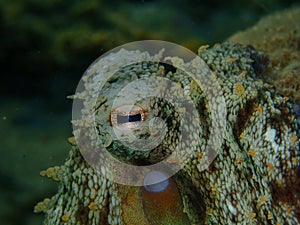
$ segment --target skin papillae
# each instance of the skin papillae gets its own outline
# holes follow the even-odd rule
[[[148,193],[144,187],[136,187],[117,184],[103,177],[84,160],[73,137],[69,139],[72,147],[64,165],[52,167],[40,173],[60,183],[57,194],[38,203],[35,208],[35,212],[44,212],[46,216],[44,221],[45,225],[69,224],[84,225],[109,224],[113,225],[120,224],[130,225],[141,224],[184,224],[284,224],[296,225],[300,223],[299,119],[293,109],[293,102],[286,96],[280,95],[277,87],[263,80],[264,73],[270,73],[269,67],[274,65],[267,63],[268,55],[249,46],[232,43],[225,43],[211,47],[203,46],[199,48],[199,55],[209,67],[222,90],[226,105],[227,113],[222,145],[216,157],[207,169],[203,170],[199,167],[210,132],[211,120],[211,105],[207,104],[206,97],[199,86],[183,72],[166,65],[144,63],[132,65],[116,72],[106,84],[99,94],[95,110],[98,135],[104,145],[115,157],[124,162],[141,165],[154,163],[166,158],[178,143],[179,130],[177,113],[168,102],[161,99],[153,99],[140,103],[148,112],[146,120],[156,115],[167,122],[167,132],[164,138],[153,151],[137,153],[110,136],[112,123],[109,119],[114,99],[124,84],[145,76],[152,77],[165,77],[179,84],[185,91],[185,95],[189,96],[199,113],[199,119],[189,122],[188,131],[198,138],[193,145],[193,154],[183,169],[170,178],[170,185],[164,193]],[[129,57],[138,57],[144,53],[123,51],[118,53],[119,60],[125,60]],[[195,123],[200,124],[200,132],[193,132]],[[147,132],[138,135],[153,135]]]
[[[43,223],[48,225],[67,224],[87,225],[106,224],[146,225],[155,224],[300,224],[299,119],[293,110],[293,100],[299,103],[298,79],[293,80],[297,75],[299,60],[299,26],[298,19],[300,10],[296,8],[261,21],[258,25],[243,36],[233,37],[229,40],[251,45],[255,48],[244,45],[226,43],[209,48],[205,46],[199,47],[199,55],[211,69],[223,92],[227,108],[226,125],[220,151],[207,170],[202,171],[198,166],[203,156],[203,148],[206,144],[211,125],[210,108],[200,87],[182,73],[163,65],[156,66],[146,64],[142,66],[137,65],[124,69],[116,74],[99,96],[98,107],[96,111],[99,135],[103,143],[114,156],[123,161],[134,164],[143,162],[152,163],[165,158],[169,153],[165,151],[167,145],[170,152],[179,134],[177,117],[167,102],[153,100],[144,105],[169,122],[167,134],[159,146],[148,154],[137,154],[111,138],[108,129],[112,125],[108,119],[112,103],[120,84],[140,78],[141,74],[148,73],[165,77],[179,83],[194,103],[200,116],[199,120],[191,122],[189,129],[193,134],[193,123],[200,123],[201,132],[196,134],[199,138],[192,155],[185,167],[170,179],[171,185],[162,193],[147,193],[144,187],[135,187],[116,184],[104,178],[83,159],[73,138],[69,139],[72,147],[64,165],[52,167],[40,173],[60,183],[57,194],[38,203],[35,208],[35,212],[43,212],[47,215]],[[253,48],[262,49],[264,53],[258,51]],[[135,58],[142,53],[134,53]],[[123,59],[129,56],[124,52]]]

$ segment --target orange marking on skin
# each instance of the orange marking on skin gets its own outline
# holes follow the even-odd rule
[[[61,217],[61,219],[63,222],[67,222],[69,218],[69,215],[65,214]]]
[[[216,192],[218,190],[217,187],[213,186],[211,189],[212,192]]]
[[[290,122],[294,121],[295,117],[294,115],[290,115],[292,116],[288,116],[288,118]]]
[[[245,94],[245,89],[243,85],[239,82],[237,82],[236,85],[235,90],[236,88],[236,94],[240,96]]]
[[[198,117],[196,117],[195,120],[196,122],[200,122],[200,118]]]
[[[197,155],[198,159],[202,159],[203,157],[203,153],[198,153]]]
[[[252,157],[255,157],[256,155],[255,151],[251,149],[248,150],[248,155]]]
[[[241,159],[243,158],[238,158],[234,161],[238,164],[241,164],[243,160]]]
[[[274,219],[273,218],[272,214],[270,213],[268,213],[267,219],[270,220]]]
[[[281,180],[277,182],[279,187],[283,187],[284,183],[285,182]],[[285,203],[287,202],[283,203],[283,204],[287,204]]]
[[[206,215],[211,215],[213,211],[213,210],[209,208],[209,209],[206,210]]]
[[[93,202],[91,202],[88,206],[88,207],[90,210],[94,210],[98,209],[98,206]]]
[[[263,111],[263,107],[262,106],[258,106],[257,109],[258,112],[262,113]]]
[[[274,167],[272,163],[267,163],[267,167],[268,169],[273,171],[274,169]]]
[[[209,45],[203,45],[201,46],[200,46],[198,50],[198,54],[204,51],[209,48]]]
[[[246,70],[242,71],[239,75],[241,77],[245,77],[247,75],[247,71]]]
[[[236,61],[238,59],[234,57],[230,57],[232,58],[228,58],[226,61],[229,63],[232,63]]]
[[[249,216],[250,216],[251,219],[254,219],[256,217],[256,213],[255,212],[251,212]]]
[[[292,138],[292,141],[294,145],[298,139],[296,135],[295,134]]]
[[[76,141],[74,137],[69,137],[68,139],[68,143],[74,146],[76,145]]]
[[[262,206],[267,200],[267,196],[265,194],[264,197],[263,195],[258,203],[258,206]]]

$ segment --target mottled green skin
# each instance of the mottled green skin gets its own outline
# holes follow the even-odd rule
[[[200,118],[198,122],[201,128],[198,141],[193,149],[194,155],[181,172],[186,180],[193,184],[193,188],[185,187],[186,182],[179,183],[183,203],[191,224],[299,224],[299,178],[296,173],[299,162],[299,145],[298,127],[291,104],[286,98],[274,95],[274,91],[271,86],[261,81],[255,70],[254,61],[260,58],[261,53],[255,50],[238,45],[225,43],[209,49],[200,48],[199,55],[205,61],[214,73],[224,94],[227,109],[226,126],[223,143],[218,155],[207,170],[201,171],[199,164],[209,133],[210,119],[210,109],[206,104],[205,97],[199,87],[195,86],[191,80],[179,71],[172,75],[168,74],[163,75],[180,83],[197,107]],[[57,194],[51,199],[37,205],[36,211],[44,211],[47,215],[44,224],[75,224],[79,225],[88,224],[125,224],[122,215],[122,193],[118,192],[118,185],[107,180],[101,176],[84,161],[74,143],[65,165],[61,167],[59,179],[61,183]],[[103,90],[104,95],[110,92],[111,96],[100,96],[97,114],[101,116],[98,122],[100,135],[104,143],[109,135],[108,128],[111,124],[107,119],[108,109],[119,82],[129,81],[137,78],[124,69],[119,75],[121,79],[114,81]],[[110,140],[106,144],[112,153],[124,161],[135,163],[142,158],[144,162],[154,162],[164,158],[169,152],[162,152],[162,148],[158,147],[152,154],[138,155],[133,151],[123,146],[118,141]],[[163,115],[171,120],[166,138],[162,141],[162,145],[169,145],[170,151],[177,143],[176,121],[167,103],[158,105],[150,101],[148,107],[155,111],[154,115]],[[193,131],[193,120],[189,129]],[[201,204],[196,204],[190,204],[196,200]],[[195,193],[189,194],[191,189]],[[282,191],[280,196],[278,190]]]

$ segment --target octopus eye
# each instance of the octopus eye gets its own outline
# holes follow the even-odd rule
[[[111,113],[110,121],[114,127],[118,127],[122,128],[123,127],[134,128],[138,126],[141,122],[145,121],[146,117],[146,113],[144,109],[142,107],[131,105],[123,105],[113,110]]]

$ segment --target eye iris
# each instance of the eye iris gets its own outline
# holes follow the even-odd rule
[[[125,116],[121,115],[117,115],[117,123],[120,124],[130,122],[138,122],[142,120],[142,117],[140,113],[137,114]]]

